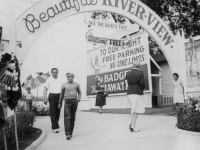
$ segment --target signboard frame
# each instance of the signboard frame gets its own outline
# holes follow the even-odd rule
[[[148,82],[147,80],[148,84],[148,90],[145,91],[145,93],[149,93],[152,92],[151,74],[150,63],[149,51],[148,38],[148,34],[145,32],[141,32],[143,33],[139,33],[132,36],[131,38],[143,36],[143,35],[146,36],[147,40],[145,41],[147,42],[145,46],[145,58],[146,60],[145,59],[147,74],[146,80],[147,78]],[[106,74],[110,74],[110,76],[113,72],[113,74],[117,72],[127,70],[131,70],[132,66],[133,65],[129,66],[131,65],[128,66],[123,68],[119,68],[111,71],[101,72],[103,73],[97,73],[99,72],[92,74],[87,71],[86,88],[86,96],[89,97],[93,97],[97,95],[91,94],[93,95],[88,94],[88,82],[89,84],[88,77],[91,76],[100,76],[100,78],[102,78],[101,76],[105,75]],[[126,94],[126,90],[122,90],[124,91],[120,93],[116,93],[108,92],[109,96],[124,95]],[[106,47],[108,46],[104,46],[94,49],[92,49],[87,51],[87,56],[88,58],[88,53],[93,51],[96,50],[101,49]],[[88,64],[87,62],[87,66],[88,68]],[[104,86],[106,86],[105,84]]]
[[[186,92],[196,92],[200,91],[200,78],[198,81],[198,79],[200,75],[199,72],[200,74],[200,36],[196,36],[185,40],[185,57],[186,71],[185,69],[186,77],[186,84],[185,86]],[[195,52],[196,56],[196,60],[195,58],[192,58],[194,56],[190,56],[189,51],[194,51],[191,53]],[[189,63],[190,61],[190,67],[188,63]],[[199,60],[197,59],[198,57],[199,59]],[[187,58],[189,57],[191,58]],[[192,83],[189,83],[190,82]]]

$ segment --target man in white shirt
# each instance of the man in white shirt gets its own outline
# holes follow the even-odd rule
[[[62,85],[62,83],[60,79],[58,77],[58,69],[56,68],[52,68],[51,71],[52,76],[49,78],[48,79],[44,86],[44,93],[43,91],[44,99],[44,104],[47,105],[47,91],[49,92],[48,101],[49,101],[50,109],[50,115],[52,126],[52,128],[55,133],[59,133],[58,128],[59,130],[59,123],[58,125],[60,114],[60,109],[58,107],[59,98]]]

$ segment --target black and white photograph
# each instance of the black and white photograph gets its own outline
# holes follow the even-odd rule
[[[0,150],[137,150],[199,150],[200,146],[200,13],[200,0],[0,0]]]

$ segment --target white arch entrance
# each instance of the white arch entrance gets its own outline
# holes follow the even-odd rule
[[[62,19],[78,13],[90,11],[98,11],[96,10],[104,11],[108,11],[122,15],[134,21],[144,28],[156,41],[162,49],[169,63],[172,72],[179,72],[180,66],[177,57],[179,55],[178,46],[177,40],[168,27],[157,14],[144,4],[137,0],[41,0],[29,9],[22,15],[17,19],[16,25],[16,29],[17,33],[16,38],[17,41],[22,41],[23,47],[22,49],[16,49],[16,55],[20,62],[24,62],[23,61],[27,53],[37,38],[51,26],[57,22]]]
[[[23,61],[34,42],[39,38],[42,33],[43,33],[50,27],[57,22],[65,18],[79,13],[93,11],[107,11],[119,14],[124,16],[132,20],[137,23],[142,27],[154,38],[161,48],[168,62],[172,72],[177,72],[180,74],[184,70],[181,64],[184,60],[176,58],[181,55],[179,51],[180,47],[175,37],[168,27],[157,14],[148,7],[141,2],[137,0],[41,0],[30,8],[19,17],[16,22],[15,31],[15,37],[13,37],[13,41],[21,41],[23,45],[22,49],[18,48],[17,49],[15,44],[11,45],[9,51],[13,51],[16,55],[20,63]]]

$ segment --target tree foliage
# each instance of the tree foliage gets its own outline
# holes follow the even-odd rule
[[[174,34],[178,33],[176,32],[183,29],[186,38],[188,38],[191,36],[195,36],[200,35],[200,0],[140,0],[152,9],[156,13],[167,23]]]

